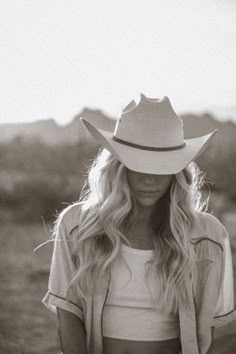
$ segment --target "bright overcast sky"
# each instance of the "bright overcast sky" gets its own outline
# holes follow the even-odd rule
[[[233,112],[236,118],[236,0],[118,0],[0,0],[0,122],[32,121],[37,119],[54,118],[60,123],[66,123],[84,107],[99,108],[110,114],[117,115],[122,107],[141,91],[151,97],[169,96],[174,107],[179,112],[190,110],[203,110],[215,108],[224,112]]]

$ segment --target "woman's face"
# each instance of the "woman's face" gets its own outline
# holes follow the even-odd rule
[[[142,207],[150,207],[155,205],[158,201],[165,193],[168,189],[173,179],[173,175],[158,175],[142,173],[132,171],[128,169],[127,172],[127,177],[130,188],[134,196],[137,203]]]

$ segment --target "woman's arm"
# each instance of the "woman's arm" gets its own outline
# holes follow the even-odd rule
[[[77,316],[70,312],[59,308],[57,308],[58,327],[58,331],[60,340],[61,347],[63,354],[87,354],[86,343],[86,335],[84,327],[82,322]]]

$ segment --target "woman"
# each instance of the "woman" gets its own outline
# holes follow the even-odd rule
[[[125,108],[118,119],[114,133],[99,130],[82,118],[83,123],[92,135],[104,148],[98,156],[89,172],[87,191],[82,194],[81,201],[68,208],[59,216],[55,231],[56,238],[49,282],[49,290],[43,301],[47,306],[58,314],[58,325],[62,349],[65,354],[81,353],[96,354],[157,354],[201,354],[210,353],[214,329],[236,318],[233,306],[232,262],[228,235],[222,224],[213,216],[203,212],[199,185],[201,178],[194,160],[206,149],[215,132],[203,137],[184,140],[182,119],[175,114],[167,96],[161,100],[147,98],[142,94],[138,105],[133,101]]]

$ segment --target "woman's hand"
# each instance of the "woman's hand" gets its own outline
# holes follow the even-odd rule
[[[57,308],[58,327],[58,331],[60,340],[61,347],[63,354],[87,354],[86,343],[86,335],[83,323],[77,316],[70,312],[59,308]]]

